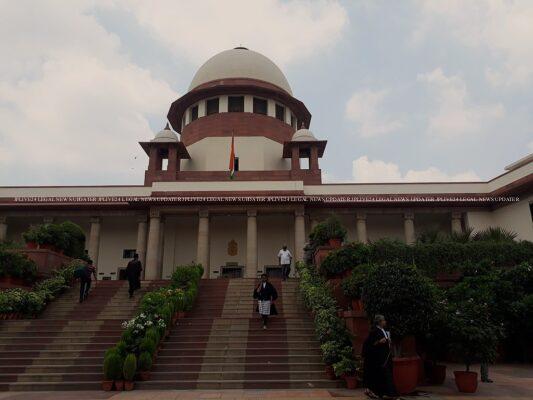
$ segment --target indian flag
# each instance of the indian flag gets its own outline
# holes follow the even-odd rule
[[[232,134],[231,146],[230,153],[229,167],[230,175],[230,179],[232,179],[234,178],[235,168],[235,161],[234,142],[234,135]]]

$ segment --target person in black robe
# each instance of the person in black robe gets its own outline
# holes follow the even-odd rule
[[[277,292],[273,285],[268,281],[268,274],[261,274],[261,281],[254,290],[253,295],[254,299],[258,300],[258,304],[257,309],[262,319],[263,325],[263,329],[267,329],[267,323],[269,315],[277,315],[277,311],[274,303],[278,296]]]
[[[142,264],[138,258],[138,254],[134,254],[134,258],[128,264],[126,270],[126,274],[129,284],[129,297],[132,298],[135,290],[139,289],[141,285],[140,284],[140,279],[142,268]]]
[[[374,319],[374,324],[367,338],[363,344],[363,349],[362,353],[364,360],[364,383],[367,389],[364,393],[369,397],[374,398],[381,397],[385,399],[392,399],[397,397],[397,393],[394,384],[392,370],[392,358],[390,333],[385,330],[386,325],[386,321],[383,315],[376,315]]]

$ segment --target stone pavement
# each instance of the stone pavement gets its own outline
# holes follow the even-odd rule
[[[0,400],[97,400],[101,399],[122,400],[235,400],[259,400],[263,399],[292,400],[307,398],[314,400],[331,399],[366,399],[361,389],[350,391],[345,389],[271,390],[251,390],[189,390],[179,391],[175,390],[163,391],[157,391],[139,390],[121,393],[96,391],[42,392],[6,392],[0,393]],[[457,391],[453,378],[453,370],[460,367],[451,364],[448,368],[448,376],[444,386],[427,386],[419,388],[421,396],[406,396],[407,399],[425,398],[439,400],[459,400],[475,398],[479,400],[528,400],[533,399],[533,365],[499,365],[491,368],[491,377],[495,382],[491,384],[480,383],[477,393],[472,395],[462,394]]]

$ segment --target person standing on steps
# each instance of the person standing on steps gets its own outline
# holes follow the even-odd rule
[[[275,302],[278,296],[277,292],[273,285],[268,281],[268,275],[264,273],[261,276],[261,281],[255,289],[253,294],[253,298],[258,300],[257,310],[261,316],[263,325],[263,329],[267,329],[268,315],[277,315],[277,311],[275,306]]]
[[[140,289],[141,285],[140,283],[140,279],[142,268],[142,262],[138,259],[138,255],[136,252],[133,259],[128,264],[126,270],[126,274],[129,284],[129,297],[132,298],[135,290]]]
[[[97,279],[96,274],[96,269],[94,265],[93,267],[92,261],[88,261],[88,263],[84,267],[80,268],[75,271],[75,277],[79,278],[80,282],[80,286],[79,303],[81,303],[87,299],[91,285],[92,277],[93,275],[95,280]]]
[[[282,275],[282,279],[285,281],[289,276],[291,268],[292,255],[289,250],[288,250],[286,245],[283,245],[282,249],[278,252],[278,258],[280,267],[281,265]]]

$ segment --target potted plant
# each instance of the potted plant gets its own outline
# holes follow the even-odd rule
[[[40,225],[31,225],[27,231],[22,233],[22,236],[25,242],[28,249],[36,249],[38,246],[38,241]]]
[[[349,357],[344,357],[333,365],[334,371],[336,376],[344,379],[346,383],[348,389],[357,389],[357,381],[358,363],[353,358]]]
[[[125,391],[129,391],[133,390],[134,386],[134,381],[133,381],[136,371],[137,364],[137,360],[135,354],[131,353],[126,356],[123,367],[124,385]]]
[[[405,339],[426,332],[433,317],[438,308],[439,292],[435,284],[412,265],[407,265],[399,263],[384,263],[386,264],[371,266],[363,288],[363,298],[368,316],[383,314],[387,320],[393,342],[394,357],[393,361],[394,365],[393,371],[396,388],[400,394],[407,394],[413,392],[418,383],[420,359],[415,352],[411,352],[402,345]]]
[[[340,361],[343,357],[347,357],[351,356],[352,350],[350,346],[347,346],[340,342],[332,340],[324,343],[321,346],[322,354],[322,358],[325,364],[326,364],[325,371],[329,379],[334,380],[336,376],[333,366],[336,362]]]
[[[140,380],[145,381],[150,379],[151,374],[150,370],[152,366],[152,356],[147,351],[141,353],[138,359],[138,364],[139,374]]]
[[[102,382],[102,389],[106,391],[110,391],[113,387],[113,383],[119,382],[122,378],[122,359],[118,353],[114,350],[112,351],[108,351],[104,359],[104,379]]]
[[[370,266],[369,264],[361,264],[356,266],[352,270],[352,274],[348,277],[343,280],[342,284],[342,289],[345,296],[351,299],[351,306],[353,311],[364,311],[363,300],[362,302],[363,289]]]
[[[346,237],[347,233],[346,228],[343,227],[340,221],[337,217],[333,216],[318,224],[317,224],[310,234],[309,237],[314,246],[320,246],[328,244],[332,247],[337,248],[341,246],[342,242]]]
[[[462,360],[467,370],[458,371],[454,371],[455,380],[458,390],[465,393],[473,393],[477,391],[478,379],[477,372],[470,371],[470,367],[473,362],[479,361],[492,362],[496,357],[496,351],[498,344],[498,339],[501,333],[500,330],[491,319],[489,307],[486,303],[480,303],[471,297],[464,300],[450,303],[450,331],[451,341],[450,346],[454,355]]]

